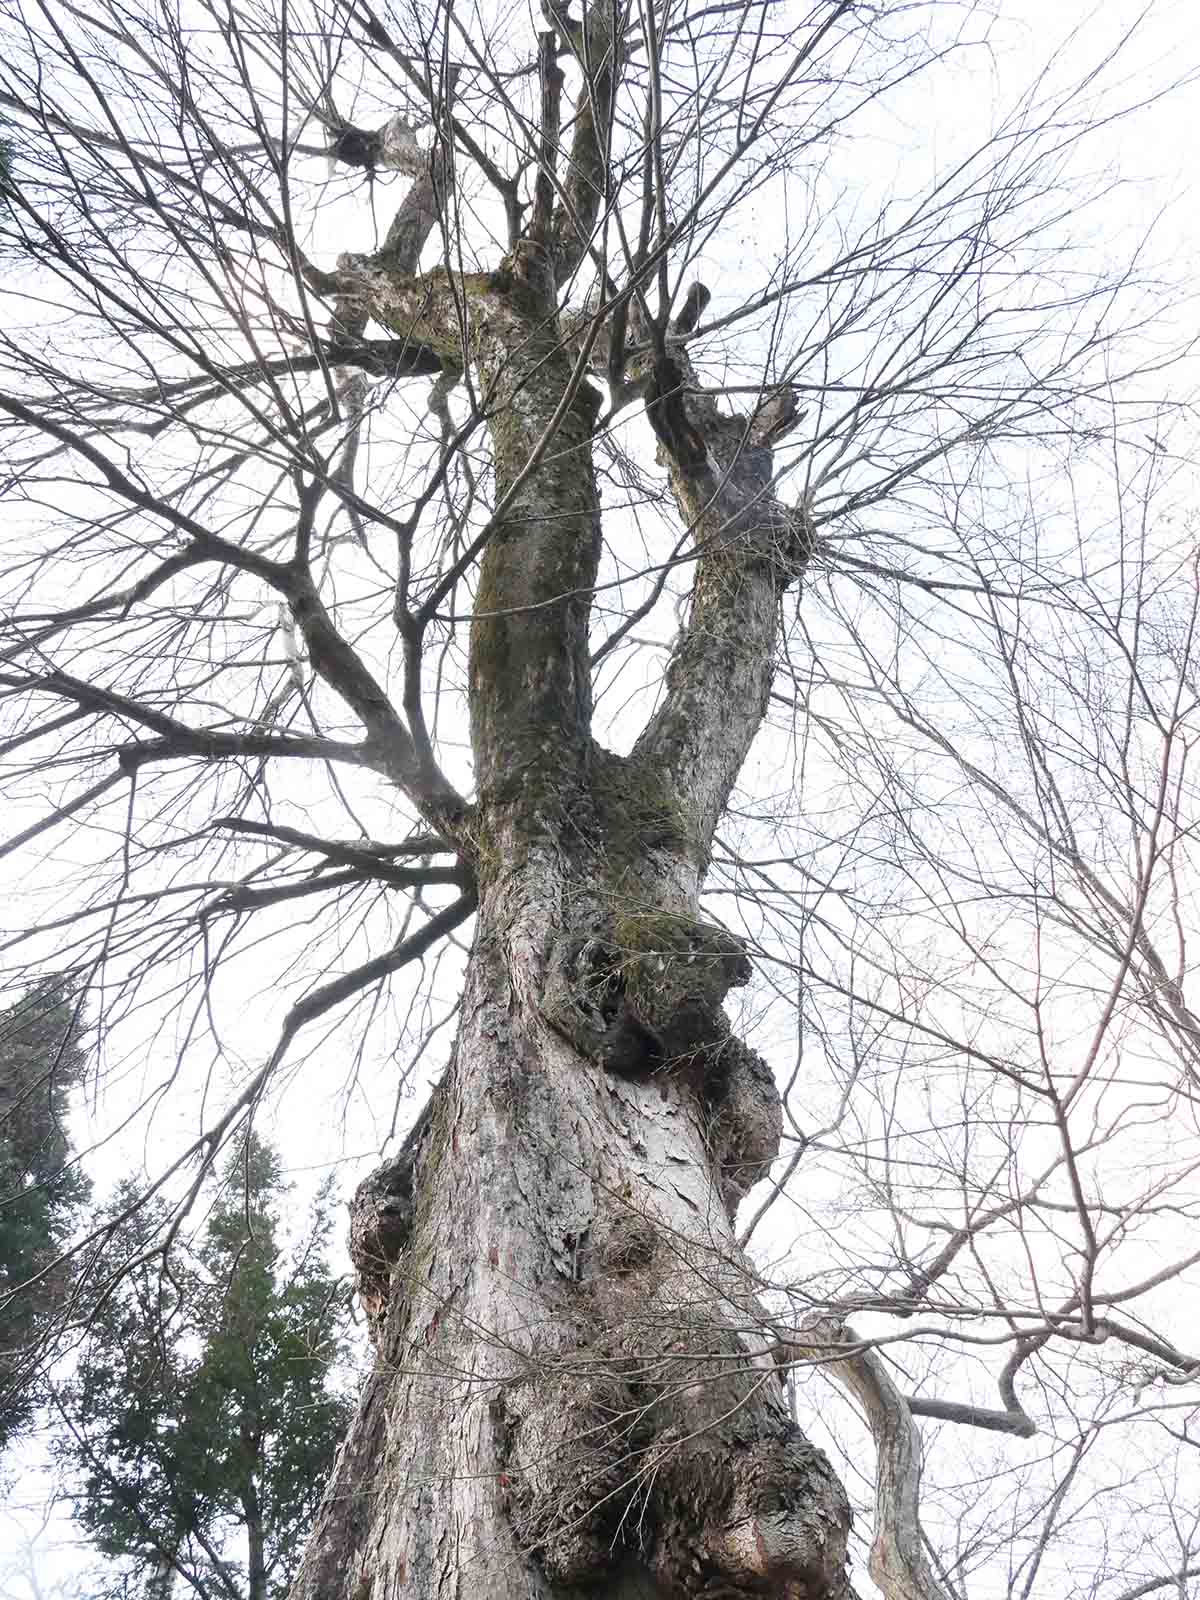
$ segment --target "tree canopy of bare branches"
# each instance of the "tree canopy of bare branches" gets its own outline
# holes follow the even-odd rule
[[[1116,1600],[1191,1581],[1199,1536],[1183,1512],[1200,1352],[1173,1297],[1194,1267],[1196,1018],[1187,993],[1197,588],[1184,407],[1171,404],[1170,288],[1105,225],[1121,195],[1088,165],[1089,144],[1168,90],[1136,72],[1140,35],[1104,8],[1016,93],[992,64],[1004,32],[972,5],[609,0],[470,12],[433,0],[29,1],[6,21],[0,68],[5,621],[0,651],[15,909],[2,943],[18,981],[50,959],[88,989],[110,1053],[99,1075],[119,1122],[183,1128],[144,1185],[184,1216],[217,1154],[245,1124],[436,1078],[416,1119],[355,1194],[349,1243],[377,1356],[293,1591],[297,1600],[581,1595],[846,1600],[870,1578],[890,1600],[1049,1592]],[[935,148],[910,131],[947,88],[963,94],[961,123]],[[79,1244],[102,1261],[101,1222]]]

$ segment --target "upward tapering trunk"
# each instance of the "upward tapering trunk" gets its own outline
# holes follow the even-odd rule
[[[659,876],[659,907],[651,910],[649,861],[624,918],[614,918],[610,861],[553,838],[525,839],[498,816],[493,843],[506,837],[512,854],[485,887],[453,1060],[406,1158],[365,1185],[357,1201],[356,1256],[373,1295],[381,1351],[295,1590],[296,1600],[564,1596],[603,1579],[603,1594],[841,1596],[848,1510],[828,1464],[789,1420],[753,1293],[731,1233],[730,1205],[775,1152],[779,1104],[764,1064],[725,1033],[703,1038],[714,997],[737,976],[738,954],[679,901],[679,870]],[[659,965],[676,1019],[657,1015],[638,974]],[[588,1005],[609,1019],[597,1050],[587,1049]],[[671,964],[701,973],[683,1004]]]
[[[256,1483],[251,1479],[244,1490],[242,1498],[243,1511],[247,1533],[248,1553],[248,1600],[266,1600],[267,1580],[264,1532],[261,1503]]]
[[[175,1567],[170,1555],[160,1555],[149,1566],[145,1580],[145,1589],[147,1600],[171,1600],[175,1577]]]

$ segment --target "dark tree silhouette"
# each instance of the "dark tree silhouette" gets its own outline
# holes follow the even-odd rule
[[[27,1424],[43,1396],[39,1379],[52,1342],[50,1335],[71,1297],[71,1273],[60,1257],[78,1221],[90,1187],[79,1169],[71,1163],[66,1121],[69,1093],[78,1083],[85,1063],[79,1013],[68,986],[50,977],[0,1012],[0,1449],[7,1445]]]

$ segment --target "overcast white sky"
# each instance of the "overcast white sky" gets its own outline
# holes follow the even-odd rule
[[[877,115],[874,136],[858,146],[861,172],[841,177],[895,192],[914,190],[967,144],[981,140],[1022,93],[1048,60],[1051,82],[1076,82],[1082,65],[1095,66],[1135,22],[1140,24],[1135,45],[1123,47],[1118,78],[1128,101],[1157,96],[1171,81],[1200,70],[1200,6],[1191,0],[1162,0],[1149,6],[1106,0],[1094,5],[1068,0],[997,0],[989,50],[980,47],[936,75],[929,75]],[[1115,258],[1126,255],[1150,232],[1141,259],[1148,273],[1159,262],[1173,277],[1200,263],[1200,213],[1194,175],[1200,148],[1196,133],[1196,88],[1168,93],[1130,119],[1099,127],[1085,148],[1074,155],[1081,184],[1100,186],[1120,177],[1101,216],[1084,220],[1094,248]],[[371,1096],[346,1107],[336,1086],[314,1101],[313,1074],[307,1074],[305,1104],[285,1100],[282,1118],[267,1114],[261,1131],[281,1144],[287,1166],[299,1175],[352,1155],[363,1156],[365,1168],[391,1113],[391,1068],[378,1062],[382,1083]],[[151,1158],[144,1126],[137,1126],[104,1149],[90,1165],[101,1189]],[[263,1009],[246,1005],[237,1046],[247,1062],[265,1057],[273,1045],[276,1019]],[[179,1104],[155,1116],[150,1141],[156,1161],[172,1140],[194,1136],[197,1106]],[[370,236],[347,238],[347,228],[369,226],[362,208],[327,219],[333,248],[370,248]],[[80,1145],[121,1120],[120,1098],[76,1122]],[[37,1505],[45,1488],[32,1470],[37,1453],[31,1453],[16,1487],[14,1506]],[[135,1063],[126,1092],[140,1098],[149,1080],[170,1068],[165,1062]],[[731,264],[728,255],[713,262],[710,280],[718,297]],[[962,7],[963,28],[973,36],[981,33],[980,14]],[[1196,302],[1180,311],[1177,332],[1187,332],[1187,319],[1200,317]],[[0,1520],[0,1554],[10,1525]],[[1173,381],[1186,386],[1190,375],[1182,368]]]

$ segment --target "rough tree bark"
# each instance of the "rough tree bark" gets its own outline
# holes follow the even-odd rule
[[[627,364],[620,332],[581,338],[559,320],[558,286],[584,252],[603,185],[596,183],[613,70],[600,3],[582,28],[557,17],[564,36],[590,63],[566,181],[556,192],[544,172],[527,228],[494,273],[415,272],[421,228],[393,225],[393,247],[309,279],[357,330],[369,316],[453,368],[465,356],[485,413],[498,476],[470,639],[471,726],[479,798],[468,816],[454,814],[435,783],[424,799],[429,822],[453,837],[478,886],[477,928],[451,1064],[400,1156],[362,1185],[355,1201],[351,1243],[379,1354],[294,1590],[295,1598],[570,1595],[591,1584],[611,1595],[844,1597],[849,1504],[828,1462],[789,1418],[767,1330],[731,1226],[739,1199],[777,1155],[780,1098],[765,1062],[732,1033],[721,1002],[751,971],[739,942],[701,916],[698,900],[715,827],[767,703],[779,602],[812,548],[808,519],[773,495],[771,442],[782,433],[778,404],[746,419],[724,414],[696,385],[683,343],[708,295],[698,287],[672,328],[662,319]],[[591,454],[600,396],[586,375],[599,356],[645,400],[696,559],[690,615],[675,646],[660,707],[627,759],[602,749],[592,737],[588,621],[600,553],[600,510]],[[546,71],[543,128],[558,128],[554,70]]]

